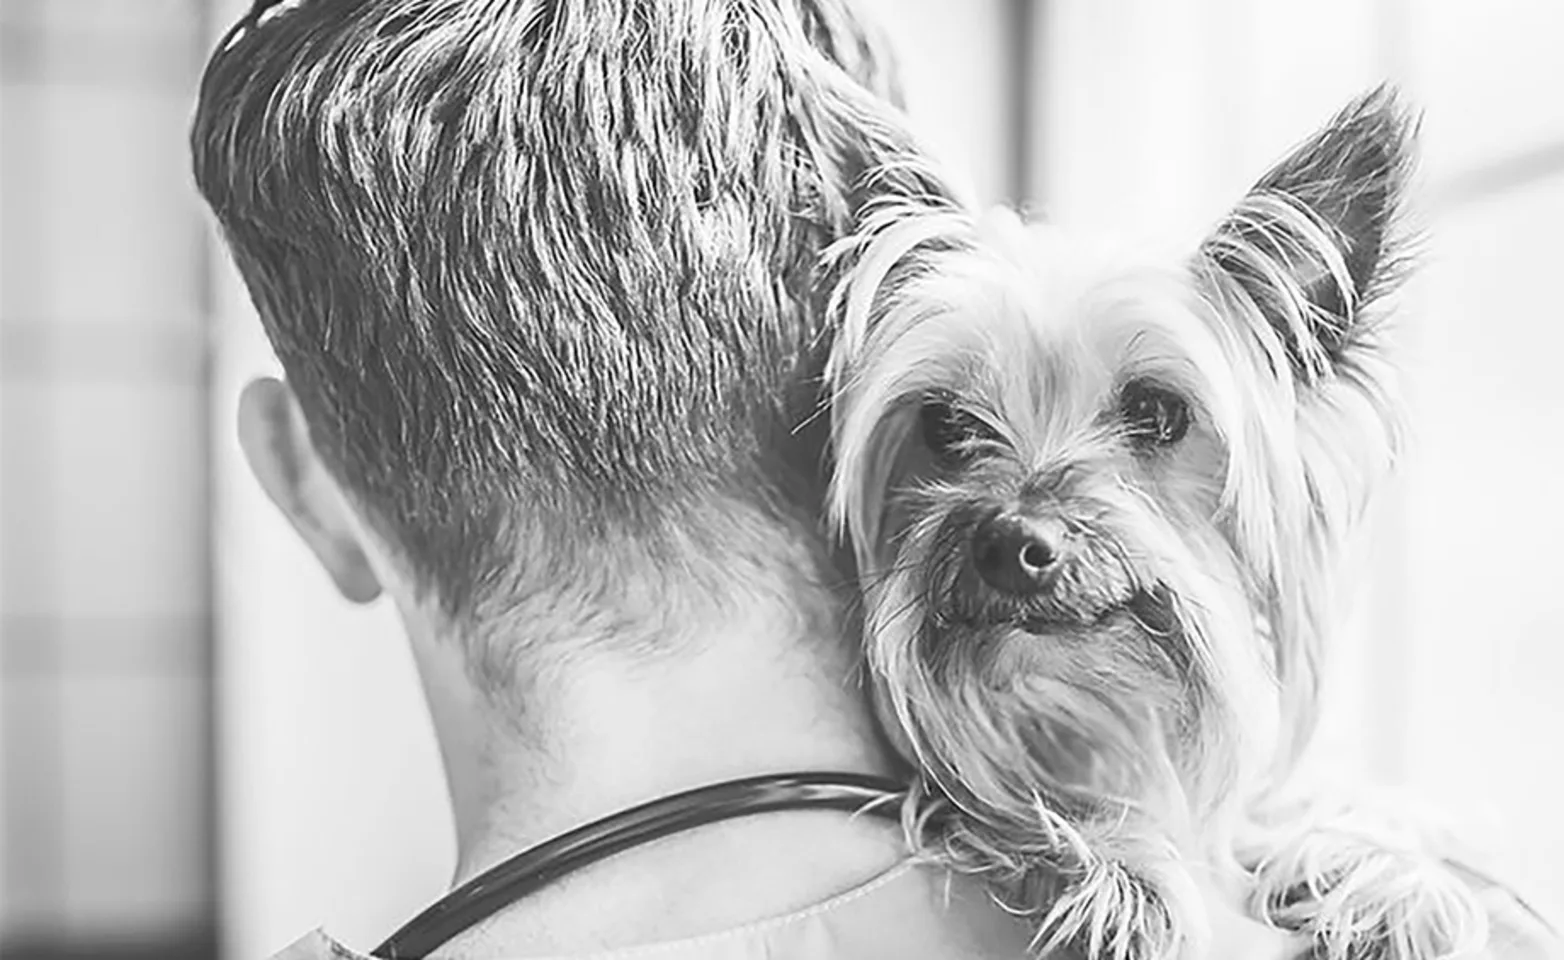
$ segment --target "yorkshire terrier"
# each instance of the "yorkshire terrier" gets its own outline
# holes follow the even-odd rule
[[[1167,263],[1105,255],[1005,211],[979,216],[927,197],[877,204],[830,256],[830,307],[840,330],[827,371],[836,458],[830,509],[855,550],[864,596],[867,651],[892,736],[924,773],[929,804],[951,814],[924,821],[946,862],[986,877],[1008,905],[1035,917],[1037,951],[1134,960],[1208,955],[1208,897],[1220,896],[1310,943],[1311,956],[1339,960],[1498,956],[1484,878],[1403,815],[1330,805],[1293,775],[1317,725],[1325,644],[1335,624],[1331,581],[1349,533],[1396,456],[1402,431],[1385,324],[1409,257],[1403,210],[1416,124],[1391,90],[1364,95],[1263,178],[1190,254]]]

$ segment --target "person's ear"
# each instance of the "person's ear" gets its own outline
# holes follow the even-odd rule
[[[318,456],[298,405],[286,384],[272,378],[260,378],[248,384],[240,396],[238,415],[238,438],[252,472],[273,503],[281,510],[322,564],[345,598],[364,604],[377,598],[383,588],[368,558],[360,529],[345,496]]]

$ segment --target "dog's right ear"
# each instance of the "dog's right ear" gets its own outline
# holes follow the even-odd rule
[[[834,525],[854,542],[861,571],[873,575],[888,547],[882,536],[887,493],[896,478],[907,479],[909,440],[916,428],[923,393],[948,379],[943,372],[955,360],[940,340],[904,336],[932,312],[948,309],[949,304],[918,286],[935,272],[932,266],[938,256],[966,249],[971,240],[969,216],[953,203],[922,203],[887,200],[872,205],[861,213],[857,230],[834,245],[823,257],[822,284],[829,290],[826,311],[835,335],[825,369],[826,403],[832,423],[833,470],[828,510]]]
[[[1199,267],[1221,288],[1238,293],[1259,312],[1275,336],[1263,338],[1274,365],[1285,363],[1303,385],[1313,384],[1352,362],[1354,348],[1370,339],[1368,308],[1397,285],[1405,270],[1400,210],[1413,157],[1416,122],[1391,88],[1381,87],[1351,103],[1319,132],[1266,174],[1203,244]]]

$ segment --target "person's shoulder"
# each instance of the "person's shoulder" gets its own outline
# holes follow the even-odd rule
[[[852,919],[854,923],[863,923],[869,938],[862,951],[842,955],[846,958],[895,956],[920,960],[946,960],[952,958],[1038,960],[1032,948],[1034,923],[1001,906],[981,883],[933,865],[922,865],[909,875],[907,884],[887,891],[877,912]],[[1301,937],[1262,924],[1213,901],[1211,957],[1247,960],[1296,960],[1309,954],[1308,945]],[[1066,949],[1049,955],[1047,960],[1084,960]],[[893,955],[875,949],[889,942],[907,946]]]
[[[885,956],[884,949],[894,943],[897,956],[913,960],[965,960],[1020,960],[1030,956],[1031,932],[1024,920],[1003,908],[979,882],[932,863],[909,862],[874,889],[861,895],[856,902],[844,905],[830,917],[836,941],[853,946],[842,953],[844,958]]]
[[[369,959],[345,947],[333,940],[321,930],[316,930],[304,936],[273,956],[271,960],[367,960]]]
[[[807,922],[792,922],[770,930],[763,950],[752,955],[770,958],[809,958],[813,960],[867,960],[893,956],[901,960],[1039,960],[1033,946],[1034,921],[1002,906],[983,883],[935,864],[910,862],[875,881],[821,906]],[[1294,960],[1307,954],[1307,944],[1297,937],[1234,913],[1216,918],[1211,956],[1247,960]],[[1081,960],[1067,950],[1051,953],[1045,960]],[[702,954],[702,960],[714,960],[731,954]]]

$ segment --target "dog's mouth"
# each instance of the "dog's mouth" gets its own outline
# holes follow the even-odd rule
[[[1102,555],[1086,558],[1073,567],[1063,569],[1040,590],[1024,595],[990,589],[967,562],[930,582],[926,608],[933,614],[934,625],[940,633],[958,632],[992,637],[1021,635],[1031,639],[1090,642],[1134,635],[1142,636],[1174,658],[1182,657],[1184,629],[1174,591],[1161,581],[1142,578],[1105,550]]]
[[[1120,624],[1137,625],[1150,632],[1165,631],[1177,623],[1170,590],[1139,575],[1111,542],[1095,538],[1076,541],[1069,553],[1023,589],[1004,589],[983,576],[970,545],[944,552],[944,561],[932,564],[926,587],[927,608],[937,611],[948,625],[981,628],[1010,628],[1041,636],[1088,632]]]
[[[990,626],[1011,625],[1035,636],[1055,636],[1063,632],[1085,632],[1131,626],[1148,635],[1175,636],[1180,628],[1171,592],[1161,585],[1134,589],[1124,600],[1082,614],[1073,610],[1061,612],[1046,605],[1043,610],[1018,610],[1014,616]]]
[[[921,649],[932,664],[967,656],[984,663],[995,657],[1071,650],[1070,656],[1087,654],[1093,647],[1107,645],[1117,650],[1159,648],[1172,666],[1187,659],[1185,631],[1176,591],[1133,559],[1136,555],[1099,524],[1072,518],[1067,545],[1049,563],[1045,574],[1023,583],[982,571],[981,539],[973,534],[990,512],[976,509],[952,511],[906,540],[896,565],[909,577],[913,595],[902,600],[922,612]]]

